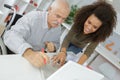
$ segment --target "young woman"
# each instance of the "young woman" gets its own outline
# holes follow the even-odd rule
[[[98,44],[103,41],[105,41],[106,38],[109,37],[112,32],[114,27],[115,27],[117,18],[116,15],[116,13],[114,9],[111,5],[104,1],[99,1],[89,5],[85,6],[78,10],[74,19],[74,23],[71,29],[65,38],[62,44],[61,50],[57,56],[53,57],[53,60],[55,63],[59,61],[61,65],[63,65],[65,61],[66,57],[66,53],[67,51],[71,51],[75,53],[75,54],[79,53],[89,42],[89,44],[83,54],[78,61],[79,64],[83,64],[90,56],[93,52]]]

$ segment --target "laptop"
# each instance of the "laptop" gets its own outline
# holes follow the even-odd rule
[[[54,73],[49,77],[48,76],[47,80],[100,80],[104,78],[104,76],[103,75],[99,73],[89,69],[74,62],[70,61],[68,62]]]

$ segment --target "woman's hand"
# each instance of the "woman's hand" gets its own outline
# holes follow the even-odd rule
[[[58,55],[54,56],[53,56],[52,60],[54,64],[55,64],[59,63],[61,66],[65,63],[66,57],[66,53],[64,52],[59,52]]]

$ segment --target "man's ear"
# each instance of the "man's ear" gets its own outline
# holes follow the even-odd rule
[[[49,11],[53,8],[49,7],[48,10]]]

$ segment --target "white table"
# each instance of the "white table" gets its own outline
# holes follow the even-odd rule
[[[45,80],[45,78],[49,77],[52,73],[58,69],[59,68],[54,67],[50,64],[48,64],[42,68],[37,68],[31,65],[32,64],[28,62],[25,58],[20,55],[0,55],[0,80]],[[50,55],[48,56],[55,55],[51,53]]]
[[[54,71],[58,69],[58,68],[52,66],[48,64],[42,68],[37,68],[31,65],[25,58],[20,55],[0,55],[0,80],[46,80]],[[95,77],[98,78],[96,77],[102,78],[103,77],[102,75],[92,71],[89,71],[88,69],[84,69],[88,71],[87,73],[91,72],[90,74],[93,72],[94,74],[95,75],[99,75],[97,76]],[[52,55],[50,54],[55,55],[53,54],[52,53],[47,55],[51,56]],[[79,66],[79,67],[81,66],[75,63],[74,64]],[[73,74],[75,73],[71,73],[68,75]],[[63,69],[62,71],[64,73],[65,73]],[[79,71],[77,70],[74,72],[78,71],[79,74]],[[77,77],[75,76],[70,76],[73,77]],[[53,76],[56,74],[51,75]],[[73,64],[74,68],[75,68],[75,67]],[[62,76],[57,76],[60,77]],[[70,67],[69,65],[68,67]],[[77,75],[76,73],[75,75]]]

